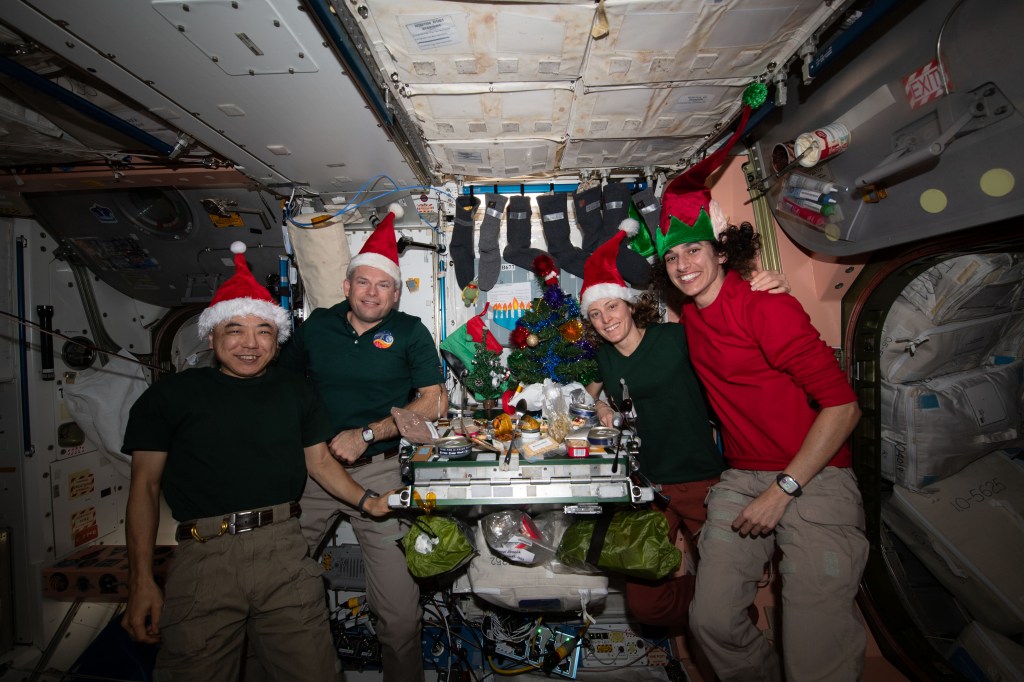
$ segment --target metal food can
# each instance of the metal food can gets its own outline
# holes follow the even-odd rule
[[[433,441],[439,455],[451,459],[458,459],[466,457],[471,453],[472,446],[469,440],[462,436],[449,436]]]
[[[791,164],[796,159],[795,146],[793,141],[783,143],[779,143],[774,146],[772,152],[771,161],[773,169],[778,173]]]
[[[540,431],[539,427],[534,429],[530,428],[524,428],[520,430],[520,437],[523,442],[526,442],[538,440],[540,437]]]
[[[617,446],[620,435],[620,430],[608,427],[595,427],[590,429],[587,438],[590,445],[614,449]]]
[[[812,167],[820,162],[833,157],[844,151],[849,147],[851,138],[849,129],[841,123],[832,123],[816,130],[799,135],[794,142],[794,152],[799,159],[799,164],[805,167]]]
[[[583,403],[573,402],[569,408],[569,414],[571,423],[574,428],[581,428],[597,425],[596,406],[591,405],[587,405]]]

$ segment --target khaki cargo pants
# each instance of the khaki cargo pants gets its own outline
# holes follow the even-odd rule
[[[167,579],[164,608],[159,622],[162,642],[154,670],[154,682],[238,682],[245,638],[271,679],[283,682],[302,680],[340,680],[340,670],[329,627],[321,567],[307,555],[307,546],[295,517],[286,521],[239,534],[214,537],[203,544],[190,539],[179,543]]]
[[[790,503],[774,533],[764,537],[742,537],[731,528],[731,523],[746,505],[775,482],[777,472],[727,470],[709,494],[707,522],[699,540],[700,557],[694,601],[691,606],[690,626],[722,682],[745,681],[773,682],[781,679],[778,657],[761,631],[751,621],[748,614],[764,570],[778,548],[783,555],[778,568],[782,585],[782,648],[787,682],[851,682],[861,677],[866,639],[865,627],[853,603],[868,555],[861,496],[852,470],[828,466],[804,487],[804,493]]]

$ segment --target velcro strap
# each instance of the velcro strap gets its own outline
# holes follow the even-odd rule
[[[614,517],[614,513],[607,513],[601,515],[595,523],[588,551],[585,560],[589,564],[596,567],[600,565],[598,563],[610,525]]]

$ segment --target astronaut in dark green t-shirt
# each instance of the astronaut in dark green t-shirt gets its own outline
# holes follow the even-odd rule
[[[122,449],[133,457],[126,534],[130,571],[128,604],[121,623],[135,641],[161,644],[154,677],[170,680],[238,680],[245,638],[272,680],[339,680],[318,563],[310,559],[298,522],[298,502],[308,474],[337,497],[375,517],[389,513],[386,499],[363,489],[332,457],[326,444],[332,432],[320,398],[302,377],[268,365],[291,330],[288,315],[252,277],[242,256],[244,245],[235,243],[236,274],[221,286],[199,321],[200,336],[208,338],[219,366],[191,369],[165,377],[146,390],[131,409]],[[152,570],[161,491],[179,525],[176,534],[178,544],[163,593],[155,581]]]

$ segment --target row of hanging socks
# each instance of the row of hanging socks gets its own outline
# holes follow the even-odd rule
[[[560,269],[582,279],[585,261],[597,247],[609,240],[620,229],[632,230],[636,233],[622,246],[617,263],[622,277],[636,289],[646,288],[650,278],[650,265],[655,253],[653,232],[657,229],[660,213],[660,204],[651,187],[644,184],[634,193],[634,183],[610,182],[602,187],[598,184],[584,189],[582,185],[575,193],[555,192],[535,196],[548,253]],[[481,195],[469,194],[456,198],[456,212],[449,246],[457,283],[467,306],[473,305],[479,291],[489,291],[497,284],[502,261],[530,271],[537,256],[544,252],[532,246],[533,200],[529,194],[521,194],[508,197],[495,192]],[[568,206],[572,203],[575,221],[582,235],[581,247],[571,242]],[[498,239],[503,215],[506,221],[506,246],[500,250]],[[478,229],[479,233],[474,248],[474,234]],[[479,214],[481,224],[475,226]]]

